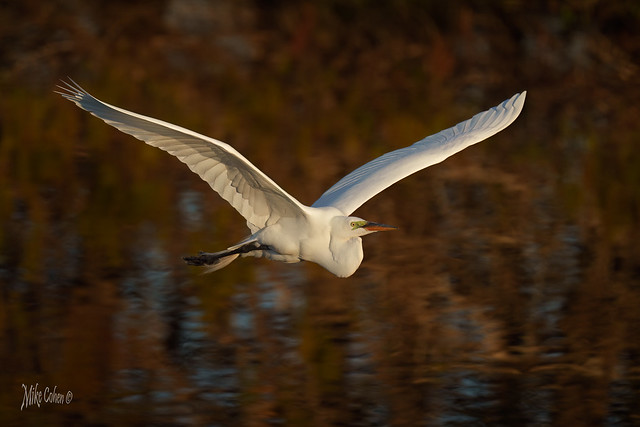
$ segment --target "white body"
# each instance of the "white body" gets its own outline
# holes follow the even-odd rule
[[[417,171],[439,162],[471,145],[481,141],[504,129],[515,120],[523,108],[526,92],[515,95],[510,99],[455,126],[423,139],[408,147],[390,152],[362,166],[346,176],[328,190],[310,207],[301,204],[228,144],[175,125],[128,111],[100,101],[74,83],[67,83],[61,95],[116,128],[175,156],[203,179],[244,217],[252,234],[246,239],[222,252],[188,258],[209,265],[211,271],[222,268],[239,256],[263,257],[284,262],[313,261],[339,277],[348,277],[356,271],[363,259],[361,236],[374,232],[396,228],[368,222],[350,215],[365,202],[392,184]]]
[[[339,277],[348,277],[356,271],[363,259],[364,255],[360,236],[369,232],[352,233],[352,229],[345,227],[344,216],[338,209],[332,207],[316,208],[306,207],[307,214],[295,217],[285,217],[273,225],[269,225],[250,236],[247,240],[254,240],[273,249],[252,251],[250,255],[256,257],[263,257],[273,260],[291,263],[303,260],[315,262]],[[362,219],[350,217],[356,222]]]

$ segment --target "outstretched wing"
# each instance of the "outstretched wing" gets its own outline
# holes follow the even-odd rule
[[[317,207],[332,206],[342,211],[345,215],[349,215],[372,197],[398,181],[422,169],[440,162],[450,156],[503,130],[517,118],[523,107],[526,95],[525,91],[484,112],[478,113],[470,119],[460,123],[453,127],[427,137],[410,146],[387,153],[362,166],[344,177],[323,194],[312,206]]]
[[[61,95],[87,111],[123,132],[163,150],[176,157],[211,186],[220,196],[231,204],[246,220],[253,232],[275,222],[280,218],[297,216],[304,214],[304,206],[282,189],[272,180],[252,164],[230,145],[175,125],[128,111],[108,104],[95,98],[71,80],[65,87],[59,86]]]

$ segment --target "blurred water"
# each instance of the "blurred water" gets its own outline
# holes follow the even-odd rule
[[[393,224],[409,225],[392,236],[377,236],[365,242],[366,260],[360,272],[348,280],[337,279],[313,264],[285,265],[259,260],[240,260],[224,271],[205,276],[182,264],[173,246],[202,231],[244,226],[237,216],[218,226],[210,221],[209,195],[198,190],[175,191],[176,213],[168,223],[148,214],[165,206],[151,206],[139,220],[122,219],[126,233],[117,242],[116,266],[109,266],[107,255],[88,256],[86,239],[101,231],[93,228],[82,237],[68,217],[47,223],[44,241],[56,240],[55,251],[44,260],[42,282],[17,269],[3,274],[5,348],[14,349],[4,359],[13,369],[5,372],[4,410],[14,410],[21,397],[20,384],[37,382],[73,391],[74,399],[69,405],[44,409],[48,415],[59,414],[61,420],[80,419],[86,422],[126,423],[147,422],[228,425],[234,423],[388,425],[544,425],[578,417],[586,424],[631,425],[638,416],[637,344],[626,327],[638,319],[634,306],[625,309],[624,298],[637,298],[637,278],[626,282],[616,265],[598,268],[598,242],[584,237],[583,231],[554,208],[556,195],[543,188],[529,188],[528,198],[513,199],[508,210],[527,212],[530,198],[538,204],[536,217],[510,218],[516,223],[496,221],[495,189],[463,181],[433,179],[422,182],[418,178],[377,202]],[[404,206],[420,206],[422,195],[412,190],[423,185],[445,188],[431,203],[446,216],[423,226],[418,234]],[[23,240],[41,226],[32,222],[30,210],[17,207],[7,219],[21,229],[9,240],[10,246],[28,245]]]
[[[604,4],[536,8],[511,2],[488,9],[474,3],[413,8],[401,1],[361,10],[356,3],[260,7],[257,3],[169,2],[163,10],[139,6],[84,4],[73,12],[27,3],[6,8],[0,14],[6,47],[1,67],[0,136],[0,420],[3,425],[45,424],[148,425],[417,425],[440,426],[638,425],[640,421],[640,196],[637,63],[632,54],[635,36],[609,23],[633,15]],[[284,264],[245,258],[212,275],[184,265],[180,257],[202,250],[215,251],[237,242],[247,231],[243,219],[178,161],[114,130],[51,93],[55,80],[69,74],[107,102],[183,125],[230,143],[300,200],[310,203],[338,178],[368,160],[469,117],[526,87],[529,92],[523,115],[500,135],[395,185],[355,212],[365,218],[399,226],[399,231],[365,237],[365,262],[353,277],[339,280],[315,264]],[[70,402],[33,404],[21,410],[24,387],[72,392]],[[131,17],[112,26],[114,15]]]

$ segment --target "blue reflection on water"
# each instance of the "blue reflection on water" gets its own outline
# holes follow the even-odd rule
[[[193,230],[200,229],[203,219],[203,204],[202,200],[203,196],[201,192],[189,190],[184,190],[179,193],[178,205],[182,218],[187,230]]]

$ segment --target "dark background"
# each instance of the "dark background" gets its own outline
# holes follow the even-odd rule
[[[80,424],[327,425],[594,425],[623,426],[640,424],[640,106],[640,5],[635,1],[290,1],[27,1],[0,1],[0,421],[4,425]],[[114,130],[52,92],[67,75],[105,102],[175,123],[230,143],[302,202],[309,204],[343,175],[380,154],[407,145],[480,112],[521,91],[529,91],[523,114],[502,133],[390,188],[355,212],[358,216],[399,226],[401,230],[365,238],[365,263],[351,279],[338,279],[313,263],[289,265],[245,258],[210,276],[182,264],[182,255],[223,249],[247,234],[243,219],[180,162]],[[70,404],[44,404],[20,410],[24,387],[37,384],[74,394]]]

